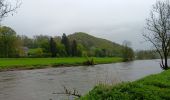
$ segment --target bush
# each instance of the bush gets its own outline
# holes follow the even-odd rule
[[[43,57],[43,52],[42,48],[38,48],[34,49],[30,49],[28,52],[28,55],[31,57]]]
[[[87,59],[87,61],[83,62],[83,65],[94,65],[95,63],[93,59],[94,58],[90,59]]]

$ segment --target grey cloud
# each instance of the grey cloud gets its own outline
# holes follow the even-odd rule
[[[41,34],[46,34],[54,36],[55,35],[60,35],[65,32],[65,33],[69,34],[80,31],[82,32],[86,32],[90,34],[110,40],[115,42],[120,43],[125,40],[131,40],[134,49],[143,49],[139,45],[142,40],[141,34],[143,27],[145,23],[145,19],[148,17],[151,6],[157,1],[155,0],[22,0],[23,2],[22,6],[18,9],[18,13],[13,16],[10,16],[3,21],[4,25],[9,26],[16,30],[17,34],[24,34],[30,36]],[[148,45],[143,45],[146,47]]]

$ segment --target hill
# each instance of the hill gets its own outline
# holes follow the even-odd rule
[[[86,33],[80,32],[76,32],[76,33],[69,35],[68,36],[69,40],[71,41],[76,40],[77,42],[78,43],[83,45],[87,50],[92,51],[101,50],[107,52],[108,55],[113,56],[121,56],[121,50],[122,46],[118,44],[105,39],[95,37],[95,36],[90,35]]]

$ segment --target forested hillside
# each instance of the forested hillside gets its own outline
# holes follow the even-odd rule
[[[100,55],[100,52],[104,52],[107,54],[105,55],[112,56],[121,56],[122,46],[120,45],[105,39],[95,37],[86,33],[81,32],[77,32],[77,33],[72,34],[68,36],[69,40],[71,41],[76,40],[78,44],[79,43],[81,44],[88,50],[92,52],[90,53],[96,52],[96,53],[98,52],[99,53],[98,56]]]
[[[6,58],[17,57],[83,57],[81,56],[88,57],[86,56],[93,57],[120,57],[124,56],[122,51],[124,47],[124,46],[115,43],[108,40],[89,35],[89,34],[81,32],[77,32],[73,34],[67,36],[64,32],[62,36],[54,36],[40,35],[36,35],[31,38],[25,35],[19,35],[12,29],[10,27],[2,26],[0,29],[0,34],[1,38],[0,45],[0,57]],[[132,48],[128,50],[132,51]],[[128,54],[127,52],[125,56]]]

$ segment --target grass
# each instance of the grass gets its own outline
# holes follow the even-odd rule
[[[69,58],[0,58],[0,71],[13,70],[26,69],[30,69],[45,68],[50,67],[67,66],[72,66],[83,65],[84,62],[87,61],[87,58],[79,57],[71,57]],[[117,57],[113,57],[99,58],[93,57],[93,59],[95,63],[96,64],[113,63],[117,62],[121,62],[122,60],[122,58]]]
[[[126,83],[122,83],[115,86],[109,85],[99,85],[97,86],[86,95],[80,98],[80,100],[170,100],[170,69],[159,74],[153,75],[151,75],[142,79],[132,82]]]

